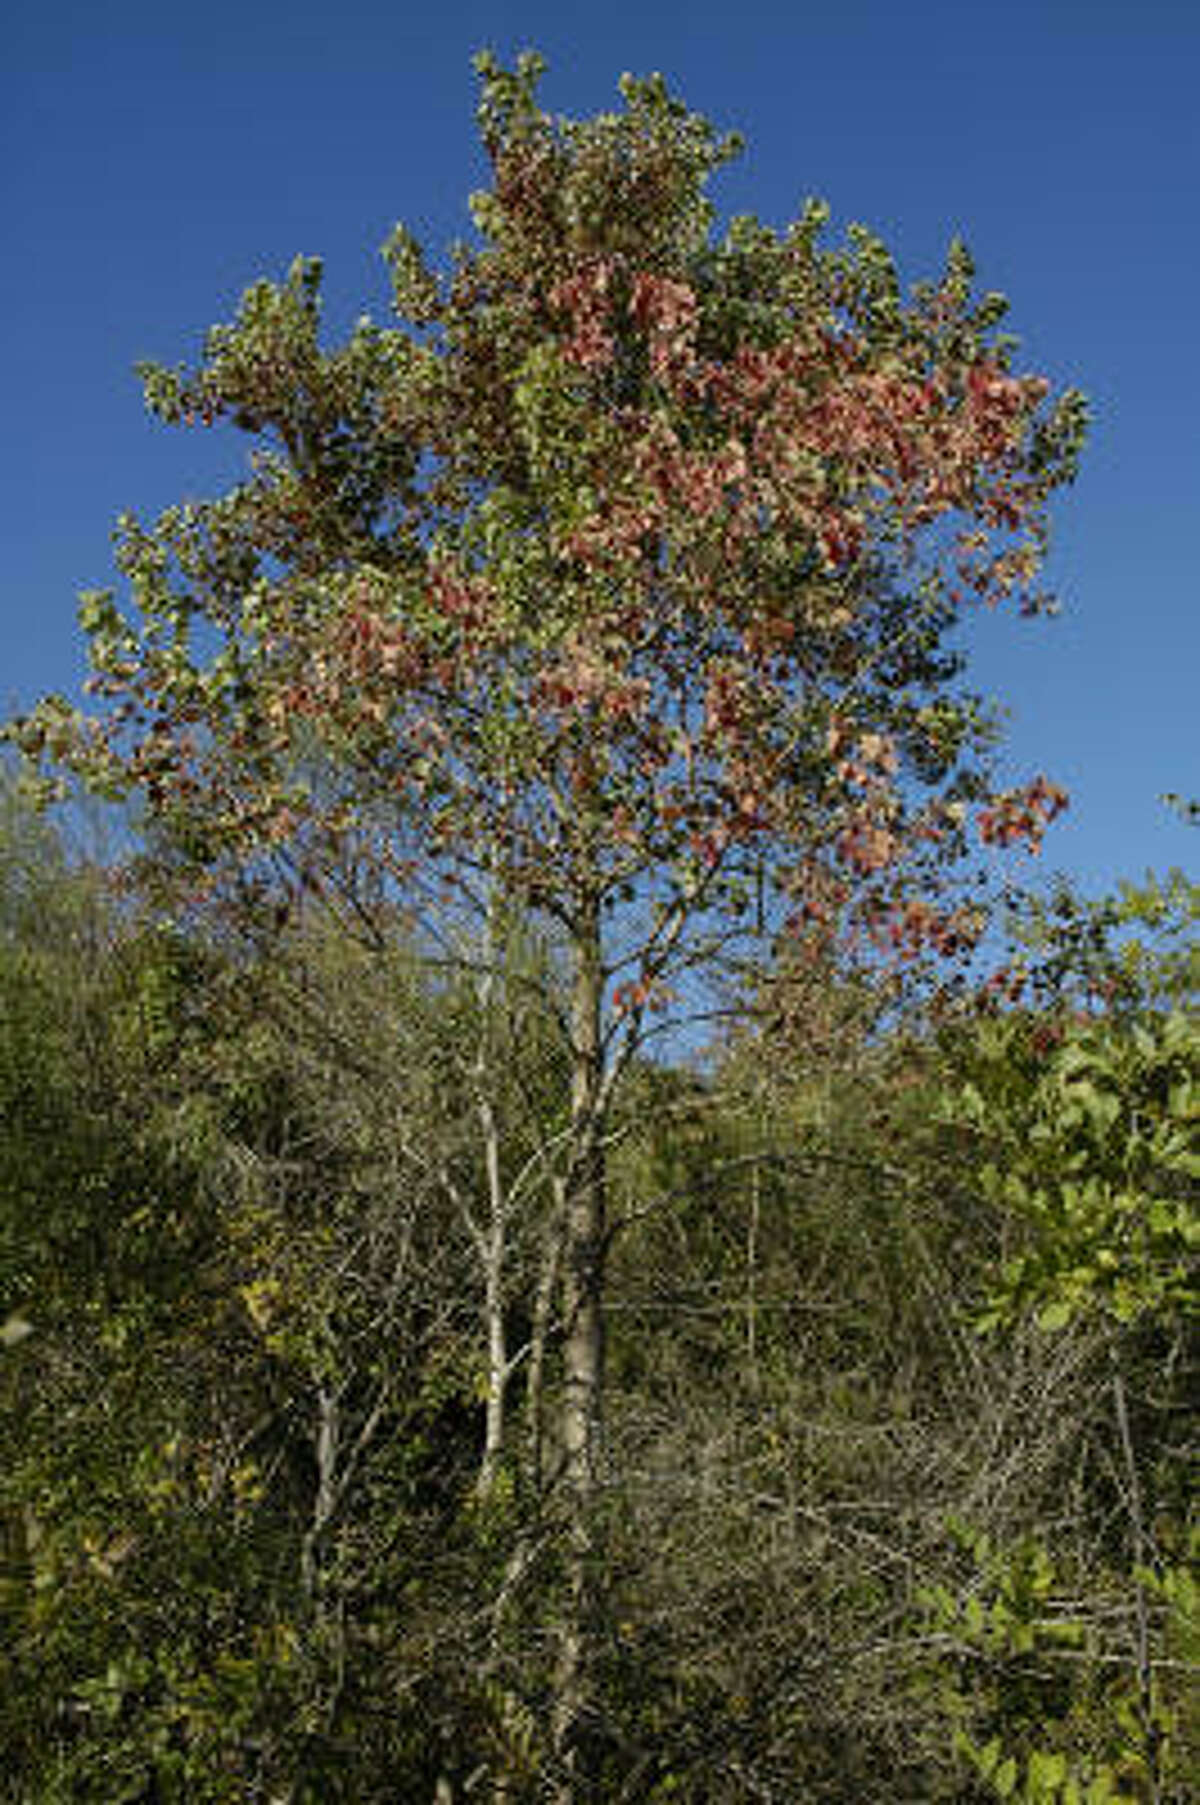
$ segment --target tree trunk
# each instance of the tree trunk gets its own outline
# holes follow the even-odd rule
[[[1111,1374],[1119,1441],[1125,1473],[1125,1502],[1128,1515],[1135,1602],[1135,1655],[1138,1690],[1138,1713],[1142,1737],[1142,1756],[1145,1766],[1150,1805],[1160,1805],[1162,1794],[1162,1738],[1156,1721],[1149,1610],[1146,1589],[1140,1576],[1150,1564],[1144,1515],[1141,1480],[1130,1426],[1127,1400],[1116,1333],[1109,1340]]]
[[[596,1574],[594,1506],[601,1450],[604,1355],[602,1301],[606,1235],[606,1209],[602,1087],[604,1056],[602,1029],[603,974],[598,901],[593,895],[580,910],[574,938],[571,1011],[572,1127],[564,1236],[563,1292],[565,1335],[561,1430],[566,1518],[566,1596],[559,1659],[554,1736],[559,1769],[558,1805],[574,1805],[587,1791],[586,1729],[589,1706],[589,1657]]]
[[[478,992],[479,1036],[473,1075],[484,1160],[488,1226],[473,1228],[483,1269],[485,1326],[488,1354],[485,1443],[478,1482],[479,1495],[486,1496],[492,1488],[504,1448],[507,1386],[510,1374],[505,1321],[505,1268],[507,1257],[507,1204],[502,1171],[500,1133],[494,1102],[497,1073],[495,1011],[500,963],[508,952],[504,892],[494,877],[489,892]]]
[[[504,1448],[507,1386],[510,1373],[505,1320],[506,1203],[500,1166],[499,1133],[490,1099],[483,1095],[478,1110],[484,1142],[489,1216],[487,1229],[481,1234],[480,1247],[484,1271],[484,1304],[488,1352],[488,1369],[484,1449],[478,1481],[480,1497],[486,1497],[492,1488]]]

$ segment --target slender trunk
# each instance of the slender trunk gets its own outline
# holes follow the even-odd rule
[[[560,1650],[554,1733],[560,1772],[558,1805],[574,1805],[586,1783],[587,1760],[583,1745],[589,1701],[589,1647],[595,1578],[594,1505],[601,1446],[604,1361],[602,1302],[606,1231],[605,1169],[602,1112],[603,1047],[601,1019],[603,982],[598,901],[589,895],[576,922],[571,1010],[572,1128],[564,1233],[563,1293],[565,1334],[561,1429],[566,1513],[566,1560],[567,1592]]]
[[[553,1212],[543,1239],[542,1262],[534,1301],[525,1407],[530,1445],[530,1470],[535,1496],[541,1498],[545,1477],[544,1377],[547,1347],[558,1289],[561,1248],[561,1230],[565,1217],[565,1188],[557,1178],[554,1184]]]
[[[747,1273],[746,1294],[747,1367],[751,1388],[757,1389],[758,1371],[757,1324],[758,1320],[757,1291],[758,1244],[761,1212],[761,1170],[756,1162],[752,1171],[751,1213],[748,1231],[746,1261]]]
[[[1117,1340],[1114,1336],[1109,1345],[1114,1403],[1120,1448],[1125,1469],[1126,1501],[1129,1516],[1130,1544],[1134,1574],[1135,1632],[1135,1654],[1144,1760],[1152,1805],[1159,1805],[1162,1795],[1162,1749],[1154,1709],[1154,1683],[1151,1656],[1151,1635],[1147,1594],[1139,1574],[1151,1564],[1144,1521],[1141,1483],[1129,1420],[1127,1400]]]
[[[484,1269],[484,1305],[488,1350],[488,1371],[484,1449],[478,1481],[479,1494],[486,1495],[492,1487],[503,1450],[509,1366],[505,1317],[506,1209],[500,1165],[499,1139],[492,1102],[485,1095],[480,1101],[479,1112],[485,1147],[489,1218],[481,1247]]]
[[[488,1353],[488,1369],[484,1448],[478,1480],[478,1491],[485,1496],[492,1488],[503,1450],[509,1366],[505,1320],[505,1266],[507,1255],[507,1211],[501,1160],[500,1131],[493,1099],[498,1076],[495,1034],[495,1002],[498,968],[504,944],[504,898],[499,884],[493,883],[488,901],[478,999],[480,1014],[479,1038],[473,1074],[484,1159],[488,1225],[476,1232],[483,1270],[485,1329]]]
[[[320,1690],[314,1699],[327,1726],[333,1722],[344,1687],[346,1657],[344,1599],[338,1580],[331,1577],[326,1564],[328,1534],[339,1505],[339,1469],[343,1461],[343,1448],[340,1387],[322,1384],[318,1387],[314,1448],[317,1471],[317,1487],[310,1524],[301,1549],[302,1581],[310,1615],[311,1634],[319,1659]]]
[[[317,1475],[317,1487],[311,1519],[301,1549],[302,1585],[309,1600],[316,1600],[320,1584],[320,1545],[336,1506],[336,1484],[340,1447],[340,1417],[338,1392],[329,1386],[323,1384],[318,1387],[314,1447]]]

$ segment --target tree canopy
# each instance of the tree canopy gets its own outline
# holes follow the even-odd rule
[[[320,875],[347,850],[370,856],[401,889],[439,878],[477,896],[481,875],[573,930],[580,906],[661,908],[630,976],[650,987],[665,943],[708,904],[737,913],[765,864],[794,906],[885,888],[914,853],[961,844],[968,803],[986,839],[1035,838],[1062,798],[1046,780],[997,798],[970,765],[983,725],[944,641],[961,606],[1009,599],[1034,612],[1049,498],[1074,472],[1085,418],[1080,398],[1013,369],[1000,296],[973,294],[969,255],[956,244],[941,278],[905,298],[885,247],[859,227],[836,249],[823,245],[826,210],[814,202],[782,233],[742,216],[718,234],[707,184],[737,148],[652,79],[622,81],[623,111],[579,123],[551,118],[537,102],[538,58],[509,71],[481,56],[479,126],[493,182],[471,201],[478,236],[439,271],[402,227],[385,247],[398,323],[383,329],[364,320],[342,346],[321,346],[319,261],[299,259],[283,284],[257,283],[193,369],[143,368],[148,405],[168,423],[231,423],[253,442],[251,475],[218,500],[120,520],[117,551],[132,609],[104,590],[83,600],[100,713],[85,719],[53,700],[24,724],[21,738],[117,792],[135,791],[198,874],[282,858],[297,882]],[[951,931],[920,909],[899,917],[909,940]]]

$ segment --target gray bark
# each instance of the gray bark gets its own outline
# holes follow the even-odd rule
[[[603,975],[598,902],[592,896],[585,901],[576,924],[571,1012],[572,1100],[569,1174],[565,1202],[563,1294],[565,1334],[561,1429],[566,1525],[567,1591],[561,1635],[554,1732],[559,1769],[558,1794],[560,1805],[574,1805],[587,1761],[580,1742],[587,1716],[590,1625],[595,1577],[594,1504],[601,1457],[604,1371],[603,1282],[606,1241],[606,1202],[603,1115],[606,1094],[602,1027]]]

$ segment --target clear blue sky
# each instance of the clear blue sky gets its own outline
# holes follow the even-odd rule
[[[74,595],[110,578],[108,530],[123,507],[148,514],[182,496],[207,493],[235,469],[232,445],[151,425],[130,368],[139,357],[180,362],[257,276],[281,274],[297,251],[325,257],[331,325],[387,309],[378,245],[398,218],[437,248],[467,233],[466,194],[483,179],[473,128],[472,52],[486,43],[508,58],[527,45],[547,54],[546,105],[576,115],[613,107],[620,72],[661,70],[690,104],[746,135],[748,151],[717,188],[718,205],[784,224],[809,193],[830,201],[836,227],[861,219],[887,239],[909,280],[936,273],[952,234],[972,245],[983,285],[1008,292],[1028,364],[1091,394],[1096,424],[1080,482],[1059,508],[1054,574],[1067,608],[1055,623],[989,616],[970,629],[976,683],[1012,710],[1008,757],[1014,776],[1044,771],[1069,787],[1074,803],[1043,858],[1093,889],[1149,867],[1195,866],[1200,840],[1157,802],[1160,791],[1200,792],[1200,623],[1195,536],[1200,520],[1200,6],[1193,0],[1011,0],[1006,6],[947,0],[641,0],[573,8],[569,0],[309,5],[300,0],[205,0],[205,4],[11,0],[0,34],[0,162],[8,274],[1,300],[4,418],[0,465],[5,557],[0,584],[0,714],[79,683],[83,669]]]

